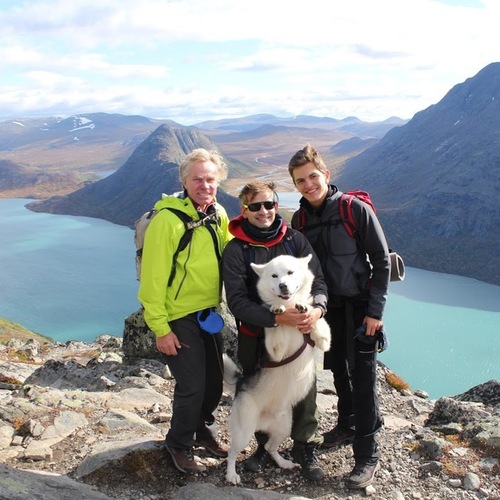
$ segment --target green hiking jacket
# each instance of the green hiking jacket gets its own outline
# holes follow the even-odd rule
[[[176,264],[176,273],[172,285],[167,287],[172,267],[172,258],[185,231],[184,222],[175,214],[168,210],[161,210],[166,207],[173,207],[186,213],[195,220],[199,220],[200,216],[190,199],[173,196],[167,196],[155,203],[155,208],[158,212],[151,221],[145,235],[141,268],[141,277],[138,298],[144,309],[144,318],[149,328],[159,337],[167,335],[171,330],[169,321],[174,320],[204,309],[218,306],[221,300],[222,278],[213,239],[208,229],[204,225],[194,229],[191,241],[185,249],[179,253]],[[228,230],[228,217],[224,208],[215,202],[215,207],[219,215],[219,224],[211,224],[217,235],[219,255],[221,255],[226,244],[232,237]]]

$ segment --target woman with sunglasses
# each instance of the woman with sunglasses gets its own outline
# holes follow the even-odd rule
[[[244,186],[239,195],[241,214],[229,222],[229,231],[235,237],[227,244],[222,257],[222,268],[227,303],[236,320],[238,328],[238,359],[245,375],[255,371],[263,354],[264,346],[263,338],[264,328],[283,324],[296,327],[304,333],[310,332],[313,325],[326,312],[327,290],[320,264],[311,246],[301,233],[288,227],[284,219],[277,213],[278,199],[274,182],[255,181]],[[280,255],[286,254],[301,258],[311,254],[310,268],[316,277],[312,289],[314,304],[310,311],[303,313],[294,308],[289,308],[283,314],[275,315],[266,307],[262,305],[257,293],[257,276],[250,266],[251,262],[263,264]],[[291,436],[294,442],[291,452],[293,460],[300,465],[303,475],[308,479],[318,481],[325,476],[314,453],[315,449],[322,444],[323,437],[317,432],[316,403],[316,386],[315,382],[306,398],[294,408]],[[261,433],[256,433],[258,445],[256,452],[242,464],[245,469],[258,473],[273,460],[264,447],[268,437]]]

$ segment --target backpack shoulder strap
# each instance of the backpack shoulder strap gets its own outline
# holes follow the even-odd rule
[[[287,254],[291,256],[295,256],[295,247],[292,236],[288,236],[283,239],[283,243],[285,247]]]
[[[212,238],[216,255],[219,262],[221,261],[221,255],[219,249],[219,245],[217,237],[215,230],[210,223],[209,223],[205,225],[205,226],[209,232]],[[215,221],[212,223],[217,224]]]
[[[350,237],[355,238],[357,235],[357,228],[356,224],[352,210],[352,202],[355,196],[349,193],[342,193],[339,199],[339,213],[343,224],[346,230]]]
[[[179,253],[184,250],[192,239],[193,230],[198,227],[205,226],[209,232],[212,238],[217,258],[220,263],[221,258],[217,236],[214,229],[211,224],[217,224],[217,220],[216,214],[210,215],[203,217],[198,220],[194,220],[191,216],[180,210],[170,207],[164,207],[179,217],[184,222],[185,230],[184,234],[180,239],[177,248],[172,257],[172,264],[171,273],[168,282],[168,286],[171,286],[175,277],[176,272],[176,268],[175,266]]]
[[[297,219],[297,221],[298,225],[297,230],[303,233],[306,226],[306,215],[304,209],[300,206],[298,210]]]
[[[306,224],[306,215],[305,211],[301,208],[299,208],[298,212],[298,226],[296,229],[300,232],[304,234],[305,230],[308,230],[324,226],[322,227],[328,226],[337,225],[339,221],[338,220],[330,219],[316,223]]]
[[[180,239],[177,247],[172,257],[171,271],[168,282],[168,286],[169,288],[172,284],[176,274],[176,264],[179,253],[186,248],[191,239],[192,235],[192,230],[195,228],[190,225],[193,221],[193,220],[189,215],[182,211],[171,207],[164,207],[168,210],[173,213],[183,221],[185,229],[184,233]]]
[[[180,239],[178,247],[174,255],[176,259],[179,252],[185,249],[190,240],[192,236],[192,230],[196,228],[200,224],[195,224],[199,221],[196,221],[186,213],[180,210],[170,207],[165,208],[170,211],[179,217],[183,221],[185,229],[185,233],[183,235]]]
[[[242,249],[243,247],[243,254],[245,265],[246,271],[247,269],[247,274],[250,272],[251,268],[250,263],[255,261],[254,260],[255,254],[255,250],[253,246],[247,243],[244,243]]]
[[[165,207],[159,210],[168,210],[176,215],[183,221],[187,229],[189,223],[194,222],[193,218],[183,211],[172,207]]]

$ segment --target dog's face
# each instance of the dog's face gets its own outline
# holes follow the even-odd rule
[[[266,264],[258,265],[251,262],[251,266],[259,277],[257,289],[262,300],[269,305],[280,303],[286,303],[293,300],[298,292],[303,291],[306,287],[306,297],[309,293],[313,278],[312,272],[308,269],[308,264],[312,257],[312,254],[302,258],[298,258],[288,255],[282,255],[273,259]]]

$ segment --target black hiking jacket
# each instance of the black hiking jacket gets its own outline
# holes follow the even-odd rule
[[[341,193],[336,186],[330,185],[329,194],[320,209],[314,209],[305,198],[301,198],[299,210],[295,212],[292,218],[292,227],[303,233],[311,243],[320,261],[328,288],[329,306],[336,306],[339,298],[367,299],[368,303],[367,315],[381,320],[386,302],[390,273],[390,263],[388,245],[382,228],[378,219],[370,206],[355,197],[352,203],[352,210],[358,233],[357,239],[349,236],[340,217],[339,204]]]
[[[313,249],[305,237],[297,231],[287,227],[283,220],[283,229],[274,241],[265,243],[253,241],[245,234],[245,241],[237,236],[242,236],[238,218],[230,221],[230,231],[235,237],[226,245],[222,257],[222,271],[227,304],[237,321],[258,327],[273,327],[275,322],[275,316],[266,306],[262,305],[257,293],[257,276],[250,266],[250,262],[265,264],[275,257],[286,254],[291,254],[296,257],[305,257],[310,254],[314,255],[309,263],[309,267],[315,276],[312,288],[313,306],[321,308],[325,313],[327,304],[327,289],[319,261]]]

